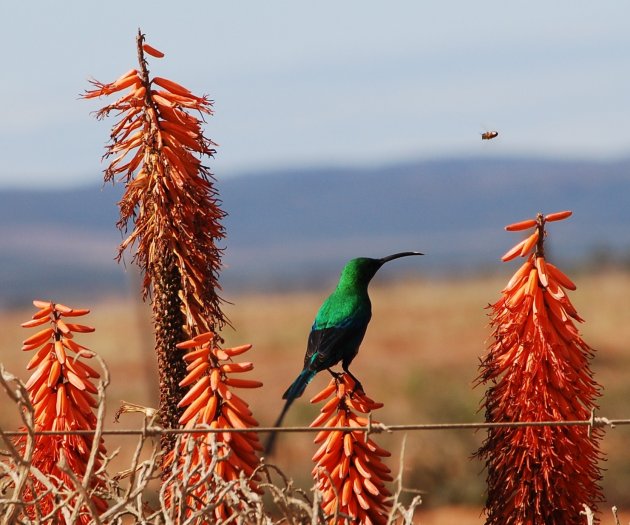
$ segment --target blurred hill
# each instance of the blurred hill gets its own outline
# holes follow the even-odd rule
[[[630,159],[608,162],[521,158],[457,158],[358,168],[328,167],[248,174],[218,180],[217,185],[228,217],[225,223],[227,234],[222,280],[225,290],[260,289],[309,288],[334,279],[345,260],[358,255],[379,256],[398,251],[421,250],[427,254],[420,265],[400,260],[387,273],[469,272],[496,266],[499,258],[514,242],[514,235],[501,231],[504,224],[533,216],[538,211],[574,210],[574,217],[558,229],[549,248],[574,262],[596,255],[614,259],[625,258],[630,251],[630,207]],[[98,173],[90,187],[54,189],[0,189],[0,304],[20,303],[35,296],[71,297],[123,291],[128,286],[129,256],[124,267],[113,261],[121,237],[115,227],[118,214],[116,204],[123,188],[101,185]]]

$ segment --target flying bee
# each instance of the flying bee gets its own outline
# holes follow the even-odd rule
[[[487,132],[483,132],[481,135],[482,140],[489,140],[493,139],[497,137],[499,133],[496,131],[485,131]]]

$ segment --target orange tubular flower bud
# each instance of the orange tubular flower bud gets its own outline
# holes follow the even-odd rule
[[[39,300],[33,300],[32,303],[35,307],[43,311],[49,312],[46,315],[53,309],[53,303],[49,301]]]
[[[537,230],[527,238],[522,247],[520,254],[523,257],[527,255],[531,249],[535,246],[538,241],[539,237],[539,231]]]
[[[545,216],[545,221],[548,222],[563,220],[571,216],[572,215],[572,211],[566,210],[568,211],[564,211],[552,213]]]
[[[181,381],[180,380],[179,386],[188,386],[193,383],[202,376],[209,367],[209,363],[203,362],[190,371],[188,375]]]
[[[507,262],[515,258],[521,254],[523,247],[526,243],[527,239],[520,242],[512,248],[501,257],[502,261]]]
[[[501,292],[506,292],[510,291],[520,283],[529,273],[533,265],[530,257],[515,273],[506,286]]]
[[[90,309],[72,309],[71,311],[65,312],[60,312],[61,316],[68,317],[76,317],[85,315],[90,313]]]
[[[551,263],[547,263],[546,268],[548,271],[550,277],[559,284],[565,288],[571,290],[576,290],[576,286],[571,279],[567,276],[559,269]]]
[[[522,221],[505,226],[505,231],[519,231],[527,229],[536,226],[537,222],[535,219],[528,219],[523,221]]]
[[[336,391],[337,387],[336,382],[330,382],[327,387],[322,390],[322,391],[311,398],[310,401],[312,404],[317,403],[329,397],[332,393]],[[312,425],[315,426],[320,426],[318,425]]]
[[[228,356],[233,357],[237,356],[249,350],[253,346],[250,344],[246,344],[248,345],[244,345],[236,347],[226,349],[222,349]]]
[[[209,380],[209,376],[205,375],[198,381],[195,384],[181,400],[178,404],[179,407],[187,406],[195,399],[196,399],[199,394],[206,389],[210,382]]]
[[[158,77],[154,77],[153,82],[173,93],[177,94],[181,96],[191,96],[192,94],[188,89],[175,82],[165,78]]]
[[[548,285],[548,281],[545,261],[544,257],[538,256],[535,260],[535,264],[537,269],[541,285],[546,288]]]
[[[66,356],[65,350],[63,344],[61,340],[56,340],[54,343],[54,348],[57,359],[62,365],[65,364]]]
[[[50,338],[54,331],[54,328],[49,327],[42,330],[24,340],[23,343],[24,346],[33,345],[38,345],[42,344]]]
[[[244,363],[226,363],[220,367],[223,373],[241,373],[253,370],[253,363],[249,362]]]
[[[527,295],[534,297],[538,282],[538,272],[536,268],[532,268],[529,275],[528,279],[527,288]]]
[[[47,317],[43,317],[38,319],[33,319],[29,321],[25,322],[21,324],[21,327],[26,328],[30,328],[42,325],[49,322],[49,320]]]
[[[76,324],[72,324],[68,323],[67,326],[72,332],[85,333],[90,333],[95,331],[96,330],[92,327],[84,325]]]
[[[233,378],[228,378],[225,380],[225,384],[232,386],[236,388],[258,388],[262,386],[262,382],[253,380],[249,380]]]
[[[205,405],[211,395],[211,391],[206,388],[200,394],[188,407],[180,418],[180,424],[185,424],[199,414],[202,408],[205,408]]]
[[[150,55],[156,58],[162,58],[165,56],[164,53],[151,46],[150,45],[145,43],[142,47],[145,52]]]

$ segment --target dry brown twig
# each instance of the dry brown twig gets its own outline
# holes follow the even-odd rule
[[[584,510],[579,512],[581,513],[579,514],[584,515],[587,517],[586,518],[587,525],[594,525],[594,517],[595,519],[593,512],[588,505],[584,504],[583,503]]]
[[[146,430],[153,427],[157,419],[157,414],[153,413],[151,417],[144,417],[142,424],[142,433],[138,439],[131,461],[130,467],[114,475],[108,491],[115,496],[109,509],[100,516],[104,521],[120,519],[123,515],[131,515],[138,521],[144,520],[147,509],[142,499],[149,490],[149,485],[152,481],[160,478],[161,453],[158,440],[152,440],[152,448],[148,460],[140,461],[141,456],[148,438]],[[127,486],[123,488],[119,482],[127,478]]]
[[[615,520],[615,525],[621,525],[619,519],[617,512],[618,510],[616,506],[613,506],[612,509],[612,513]]]
[[[421,494],[415,490],[403,488],[404,459],[407,435],[405,434],[402,439],[399,466],[399,472],[395,480],[396,484],[396,490],[392,497],[392,505],[388,519],[388,525],[394,524],[399,517],[403,519],[400,525],[409,525],[413,524],[413,517],[416,509],[422,502]],[[400,498],[403,493],[411,493],[416,494],[406,509],[400,502]]]
[[[316,490],[313,502],[310,501],[308,495],[302,490],[295,487],[293,481],[286,476],[277,466],[269,464],[263,464],[256,469],[265,476],[266,482],[259,483],[259,487],[269,493],[280,514],[288,525],[307,523],[310,522],[315,523],[319,523],[318,519],[322,518],[323,514],[318,506],[316,507],[314,502],[319,499]],[[279,480],[274,482],[272,479],[272,472],[278,476]]]
[[[27,434],[25,449],[25,455],[23,459],[10,439],[6,437],[4,431],[0,428],[0,435],[8,448],[8,454],[10,461],[9,465],[2,464],[3,469],[3,478],[1,485],[3,494],[13,486],[13,494],[6,503],[5,511],[3,517],[3,523],[10,523],[19,507],[19,496],[27,482],[29,471],[28,467],[34,448],[34,441],[32,433]],[[21,382],[14,376],[8,372],[0,364],[0,382],[5,392],[13,403],[17,405],[21,417],[26,428],[32,430],[33,418],[33,408],[29,400],[28,393]],[[8,383],[15,383],[15,391]],[[0,503],[5,503],[3,498]]]

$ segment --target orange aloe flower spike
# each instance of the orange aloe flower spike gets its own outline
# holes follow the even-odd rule
[[[487,422],[528,422],[571,420],[588,420],[602,389],[594,379],[588,363],[595,353],[581,338],[572,320],[581,320],[560,285],[575,290],[573,283],[544,258],[545,222],[567,218],[572,213],[567,211],[546,215],[538,214],[536,221],[537,240],[526,264],[502,291],[501,297],[491,308],[493,340],[481,364],[477,382],[488,387],[482,405],[485,409]],[[603,431],[582,426],[557,427],[491,428],[476,455],[485,461],[487,476],[486,525],[544,524],[549,525],[576,525],[584,523],[583,503],[595,512],[603,497],[600,485],[601,472],[597,462],[603,458],[598,446]]]
[[[180,84],[166,78],[150,76],[149,57],[162,58],[165,54],[145,42],[145,36],[139,31],[136,41],[138,65],[111,83],[92,82],[92,87],[83,96],[88,99],[115,94],[119,97],[97,112],[97,118],[118,115],[104,157],[109,163],[104,172],[104,181],[123,182],[125,190],[120,203],[120,216],[117,226],[127,236],[118,249],[119,261],[126,249],[134,249],[133,259],[143,272],[143,298],[151,296],[160,379],[160,411],[162,426],[175,428],[183,410],[176,405],[185,392],[181,382],[188,373],[173,348],[176,343],[201,332],[218,332],[228,321],[222,311],[218,275],[222,265],[220,244],[226,233],[221,223],[224,217],[213,176],[205,161],[214,156],[216,144],[203,134],[203,115],[212,115],[212,101],[206,96],[197,96]],[[161,443],[166,451],[174,445],[174,437],[165,435]]]
[[[77,344],[81,353],[70,358],[65,351],[75,352],[73,347],[64,345],[64,340],[73,336],[74,327],[79,332],[92,332],[93,328],[83,325],[66,324],[61,317],[65,315],[81,316],[87,314],[89,310],[69,308],[65,305],[42,301],[33,301],[34,305],[40,310],[31,317],[39,325],[42,320],[50,326],[25,339],[27,350],[38,350],[26,368],[37,367],[25,385],[35,410],[34,431],[95,430],[97,421],[93,410],[98,404],[90,392],[98,392],[91,379],[100,375],[82,361],[93,356],[86,348]],[[74,482],[57,464],[62,457],[80,480],[85,476],[93,440],[90,435],[37,435],[35,439],[35,451],[31,459],[32,465],[48,478],[49,482],[59,487],[72,487]],[[49,514],[57,507],[56,495],[50,492],[42,482],[34,477],[23,489],[21,497],[25,503],[24,512],[29,519]],[[90,495],[91,508],[100,513],[107,509],[107,502],[95,493]],[[86,525],[93,522],[92,510],[82,504],[77,522]],[[101,474],[90,479],[90,490],[97,490],[105,487],[105,481]],[[94,471],[100,469],[105,448],[101,439]],[[26,438],[19,437],[14,441],[19,451],[25,452]],[[66,521],[62,511],[58,510],[53,517],[61,523]],[[36,325],[29,321],[21,325],[28,328]],[[73,507],[74,497],[68,504]]]
[[[263,449],[256,432],[233,433],[228,430],[254,428],[258,426],[246,402],[231,391],[230,386],[237,387],[236,380],[229,375],[249,371],[254,367],[251,363],[233,363],[230,356],[232,350],[242,353],[252,345],[244,345],[235,349],[220,349],[216,345],[216,334],[207,331],[177,345],[178,349],[186,350],[183,361],[197,364],[181,382],[190,389],[178,404],[186,409],[179,421],[185,428],[193,430],[202,426],[227,430],[219,433],[192,433],[183,435],[175,448],[167,454],[165,464],[182,479],[186,475],[181,469],[186,468],[195,472],[192,476],[192,483],[200,483],[189,495],[183,505],[187,508],[187,515],[205,508],[211,509],[215,520],[224,520],[239,512],[239,504],[219,503],[213,499],[221,492],[217,488],[215,477],[210,476],[204,483],[200,482],[205,467],[211,464],[210,452],[214,446],[220,446],[214,472],[226,483],[238,479],[238,471],[242,471],[248,478],[248,485],[251,490],[258,492],[259,475],[253,475],[260,462],[257,453]],[[172,509],[180,504],[175,486],[166,481],[166,505]],[[192,445],[192,449],[202,451],[191,460],[186,460],[186,452]],[[257,387],[263,384],[252,380],[238,379],[249,387]]]
[[[336,513],[349,516],[352,522],[382,524],[387,522],[392,503],[390,499],[391,493],[385,488],[385,483],[392,480],[389,469],[381,460],[390,454],[376,445],[371,438],[366,438],[364,431],[356,431],[368,421],[355,412],[366,414],[383,406],[371,399],[361,390],[355,390],[354,380],[346,373],[333,380],[318,394],[310,402],[318,402],[332,396],[321,410],[321,415],[310,426],[348,427],[348,431],[332,430],[325,430],[316,435],[315,442],[322,444],[313,457],[315,467],[312,472],[322,498],[321,507],[326,515],[326,523],[333,525],[344,523],[343,519],[335,520]]]

